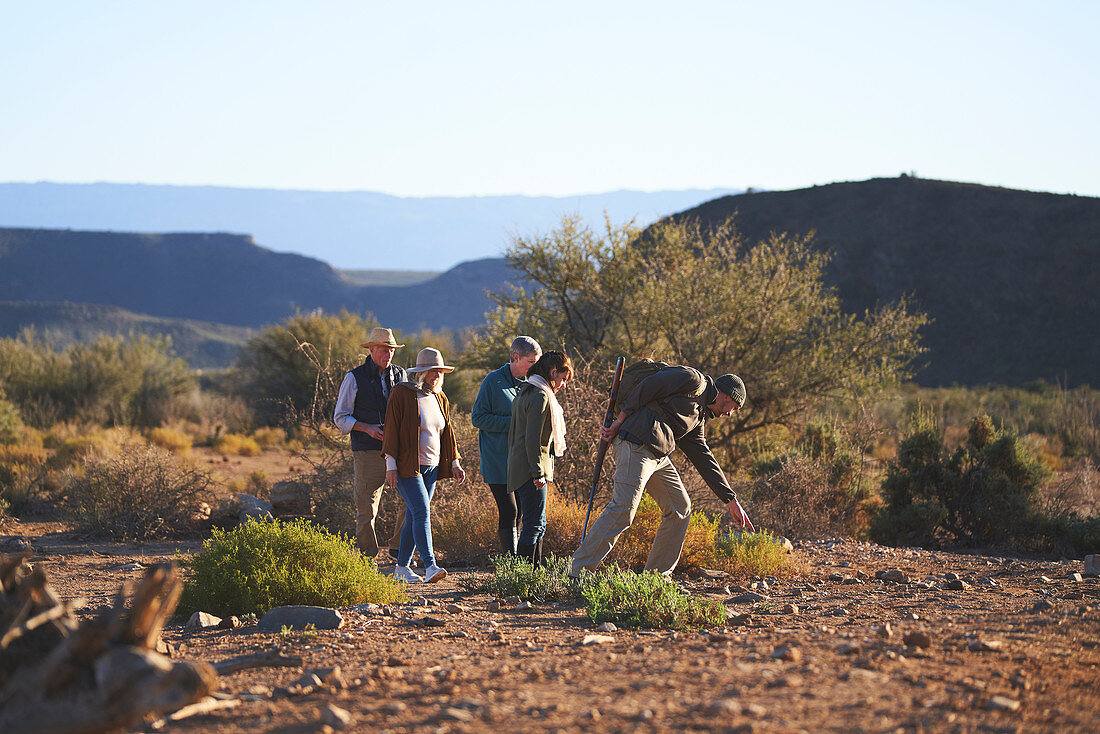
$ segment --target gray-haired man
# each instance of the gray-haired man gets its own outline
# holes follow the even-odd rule
[[[691,502],[677,470],[668,456],[677,448],[682,451],[714,493],[726,504],[733,519],[742,527],[753,527],[706,442],[704,428],[707,417],[730,415],[743,406],[746,398],[745,386],[739,376],[726,374],[714,380],[691,367],[670,366],[641,380],[622,404],[621,412],[611,425],[601,430],[601,436],[612,443],[616,465],[612,498],[573,555],[570,576],[579,577],[582,571],[594,569],[612,549],[619,536],[632,523],[643,493],[648,491],[663,512],[645,568],[665,574],[670,574],[679,561],[691,514]]]

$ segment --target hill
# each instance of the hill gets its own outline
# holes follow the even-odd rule
[[[816,233],[816,245],[835,254],[828,273],[847,309],[857,311],[907,295],[935,320],[924,331],[928,365],[916,377],[925,385],[1002,383],[1020,384],[1039,379],[1067,383],[1100,385],[1100,202],[1098,198],[1033,192],[907,177],[840,183],[790,191],[757,193],[723,197],[675,215],[713,223],[735,214],[737,227],[752,242],[773,232]]]
[[[0,226],[27,228],[66,228],[102,231],[145,232],[227,232],[250,233],[272,250],[299,253],[346,269],[407,269],[444,270],[461,262],[500,255],[513,231],[527,233],[553,228],[564,213],[575,213],[597,225],[606,213],[616,222],[634,218],[645,223],[727,193],[730,189],[647,192],[625,191],[563,197],[501,196],[403,198],[370,191],[337,192],[132,184],[67,184],[43,182],[39,183],[0,183]]]
[[[211,368],[228,366],[236,360],[239,347],[254,333],[251,329],[185,319],[166,319],[136,314],[117,307],[74,303],[0,302],[0,338],[16,336],[26,328],[34,328],[39,335],[48,337],[59,346],[90,342],[102,335],[126,335],[169,336],[174,353],[195,368]]]
[[[284,319],[298,311],[313,310],[371,312],[387,325],[407,330],[423,327],[460,328],[479,323],[490,304],[484,292],[515,278],[502,258],[464,263],[424,282],[403,286],[361,286],[323,262],[298,255],[273,252],[255,244],[251,237],[227,234],[169,234],[161,235],[53,230],[0,229],[0,298],[6,301],[49,302],[64,301],[115,306],[134,312],[162,318],[188,319],[255,328]]]

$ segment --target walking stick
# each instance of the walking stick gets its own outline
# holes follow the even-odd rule
[[[588,525],[604,461],[609,445],[601,436],[597,451],[590,495],[582,535],[582,541],[586,538]],[[603,426],[608,428],[615,418],[615,407],[619,386],[625,367],[625,358],[620,356],[617,361],[614,375],[609,394],[609,402]]]

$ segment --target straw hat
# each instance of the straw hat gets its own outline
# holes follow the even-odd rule
[[[443,357],[440,351],[436,349],[428,347],[423,349],[418,353],[416,367],[406,369],[409,374],[424,372],[434,369],[438,369],[444,372],[452,372],[456,367],[445,365]]]
[[[360,347],[385,346],[397,348],[404,347],[404,344],[397,344],[394,337],[391,329],[379,327],[372,329],[368,342],[361,344]]]

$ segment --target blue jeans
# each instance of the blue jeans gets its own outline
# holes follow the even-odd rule
[[[435,564],[430,523],[430,502],[435,489],[438,470],[438,466],[420,466],[420,475],[407,478],[398,477],[397,488],[406,505],[405,521],[401,533],[398,555],[396,562],[399,566],[409,566],[415,546],[426,569]]]
[[[544,537],[546,526],[546,513],[547,491],[545,484],[541,489],[536,488],[532,480],[528,480],[515,491],[516,499],[520,510],[522,526],[520,531],[518,545],[535,545]]]

